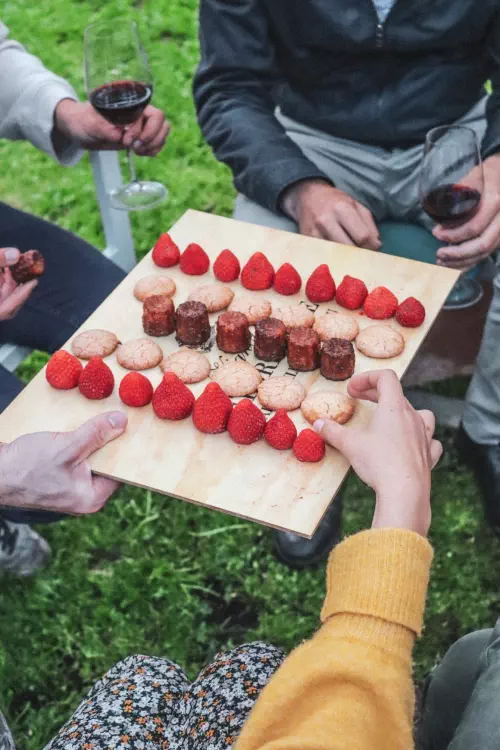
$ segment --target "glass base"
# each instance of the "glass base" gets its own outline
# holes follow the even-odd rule
[[[456,283],[445,302],[443,310],[454,310],[465,309],[473,306],[479,302],[482,298],[484,293],[480,283],[466,275],[462,275]]]
[[[134,181],[116,191],[110,193],[111,204],[117,209],[129,211],[134,211],[150,209],[165,201],[168,195],[168,191],[166,187],[159,182],[151,181]]]

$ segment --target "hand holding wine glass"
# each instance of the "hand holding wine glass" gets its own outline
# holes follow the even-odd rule
[[[427,134],[420,176],[420,197],[423,210],[442,227],[453,230],[472,220],[480,206],[483,190],[483,170],[478,141],[475,132],[468,127],[452,125],[434,128]],[[463,275],[456,284],[445,304],[444,309],[459,309],[473,305],[481,299],[483,293],[480,284],[474,279]]]
[[[94,109],[111,124],[123,132],[123,137],[132,145],[135,133],[127,136],[127,130],[132,128],[147,110],[153,91],[153,84],[146,54],[141,42],[136,24],[132,21],[115,20],[90,25],[85,32],[85,83],[90,102]],[[167,189],[159,182],[137,180],[131,146],[127,151],[131,182],[111,195],[114,206],[126,210],[137,210],[151,207],[163,201],[167,195]]]

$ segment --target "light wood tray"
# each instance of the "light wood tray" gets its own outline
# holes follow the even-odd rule
[[[274,527],[311,537],[332,499],[339,489],[349,469],[347,461],[335,450],[328,448],[326,457],[320,464],[303,464],[297,461],[291,451],[279,452],[272,449],[262,440],[250,446],[236,446],[227,435],[207,436],[196,431],[190,418],[178,423],[156,419],[151,406],[140,409],[126,408],[118,398],[118,384],[125,373],[113,355],[106,360],[116,376],[115,392],[107,400],[95,402],[86,400],[76,391],[58,392],[49,386],[42,371],[0,417],[0,441],[7,442],[23,434],[42,430],[69,431],[92,416],[113,409],[123,409],[128,412],[129,424],[126,434],[91,458],[92,469],[97,473]],[[403,354],[391,360],[372,360],[356,352],[356,372],[391,367],[401,378],[415,355],[458,276],[458,272],[427,264],[248,224],[190,210],[172,227],[171,235],[183,250],[189,242],[197,242],[205,248],[213,262],[223,248],[231,248],[243,264],[254,251],[263,251],[277,269],[285,260],[293,263],[305,281],[319,264],[328,262],[337,285],[346,274],[362,278],[370,289],[383,284],[388,286],[401,299],[414,295],[425,304],[427,315],[424,325],[417,329],[403,329],[392,319],[390,325],[401,330],[407,343]],[[148,254],[80,329],[103,328],[114,331],[123,342],[143,335],[141,320],[142,306],[131,293],[137,280],[150,273],[164,273],[174,278],[178,288],[174,299],[176,306],[185,300],[192,287],[215,280],[211,271],[202,277],[188,277],[178,269],[157,269]],[[345,392],[347,384],[327,381],[317,372],[294,374],[309,391],[333,389]],[[283,297],[271,291],[252,293],[282,305],[307,302],[303,289],[294,297]],[[370,418],[371,406],[360,402],[351,425],[362,425]],[[275,368],[264,363],[257,364],[264,376],[281,375],[288,371],[286,360]],[[155,339],[167,354],[178,348],[175,336]],[[356,318],[361,328],[374,323],[362,315],[342,310]],[[307,426],[299,410],[290,414],[299,429]],[[157,368],[147,373],[155,386],[161,381],[161,371]],[[214,364],[220,353],[214,345],[208,356]],[[207,381],[191,387],[196,397],[206,385]],[[238,281],[231,285],[235,292],[248,293]],[[325,309],[339,309],[334,302],[319,306]],[[252,353],[247,360],[256,364]]]

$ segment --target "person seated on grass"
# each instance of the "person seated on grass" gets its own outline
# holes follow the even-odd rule
[[[18,257],[18,250],[38,249],[46,259],[46,272],[38,285],[34,281],[16,289],[8,273],[0,276],[1,287],[0,344],[9,343],[35,348],[51,353],[60,348],[119,283],[124,277],[124,272],[82,239],[54,225],[16,209],[0,201],[0,243],[2,264],[12,265]],[[17,42],[9,38],[7,28],[0,20],[0,138],[29,141],[65,166],[74,165],[83,154],[83,149],[121,149],[131,146],[139,156],[155,156],[164,145],[170,127],[162,111],[150,105],[145,109],[143,117],[126,131],[112,125],[97,113],[89,103],[81,103],[69,83],[47,70],[37,58],[31,55]],[[26,524],[58,519],[55,514],[0,510],[0,570],[7,569],[12,573],[26,574],[37,569],[47,557],[48,549],[46,542]],[[0,412],[22,391],[23,383],[0,365]]]
[[[500,246],[500,5],[496,2],[478,4],[473,0],[421,4],[421,0],[342,0],[338,2],[278,0],[268,4],[262,0],[200,0],[201,59],[194,81],[194,94],[200,127],[218,159],[230,166],[238,193],[234,214],[236,219],[375,250],[382,247],[377,223],[387,219],[416,223],[430,230],[432,223],[420,206],[418,181],[426,133],[433,127],[455,122],[473,129],[482,143],[484,162],[484,193],[478,212],[470,221],[456,228],[435,227],[438,265],[465,270],[486,258]],[[459,434],[462,456],[473,468],[482,490],[489,522],[500,530],[500,275],[496,273],[493,298]],[[311,564],[327,552],[339,537],[339,513],[327,514],[311,542],[291,534],[275,533],[275,543],[280,559],[299,565]],[[490,77],[494,93],[487,97],[483,83]]]
[[[120,747],[221,750],[236,742],[238,750],[285,748],[381,750],[412,747],[413,688],[411,654],[416,636],[420,634],[433,550],[426,539],[431,519],[431,471],[441,456],[442,446],[434,437],[434,416],[428,411],[415,412],[405,398],[395,372],[387,370],[355,375],[347,386],[351,396],[377,403],[368,428],[343,427],[327,420],[317,422],[313,428],[345,455],[360,478],[375,490],[376,502],[371,530],[360,532],[340,543],[331,553],[327,574],[327,593],[321,615],[322,627],[312,639],[298,648],[287,658],[277,647],[256,642],[219,655],[191,684],[180,667],[165,658],[134,655],[117,664],[95,685],[46,750],[106,749]],[[69,435],[34,435],[21,438],[0,450],[0,476],[4,477],[2,500],[11,504],[77,513],[95,509],[85,457],[102,442],[98,432],[104,427],[113,438],[119,428],[105,426],[105,415]],[[112,487],[106,479],[93,479],[99,507]],[[33,469],[25,470],[27,452],[39,457]]]

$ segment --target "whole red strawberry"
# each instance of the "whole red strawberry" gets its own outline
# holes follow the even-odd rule
[[[368,294],[368,290],[364,282],[359,279],[346,275],[337,289],[336,298],[336,302],[341,306],[348,309],[353,310],[361,308]]]
[[[263,253],[257,252],[251,256],[243,268],[241,274],[241,283],[247,289],[255,291],[268,289],[272,286],[274,279],[274,268]]]
[[[296,269],[289,263],[285,263],[277,270],[274,281],[274,289],[280,294],[288,296],[298,293],[302,285],[302,280]]]
[[[150,403],[153,395],[153,387],[148,378],[141,373],[137,372],[129,372],[121,381],[119,389],[119,395],[121,400],[127,405],[131,407],[141,407]]]
[[[262,412],[248,399],[243,399],[234,408],[229,418],[228,427],[229,434],[235,443],[248,445],[257,441],[261,438],[264,432],[266,421]]]
[[[398,306],[398,301],[395,295],[385,287],[381,286],[375,288],[366,298],[363,308],[365,314],[370,318],[379,320],[391,318],[395,313]]]
[[[54,353],[48,363],[45,371],[47,382],[54,388],[60,390],[69,390],[74,388],[78,385],[79,379],[83,369],[81,362],[73,355],[63,350],[59,350]]]
[[[160,267],[171,267],[177,264],[180,258],[180,252],[179,248],[172,239],[168,233],[163,233],[158,239],[153,248],[152,257],[154,263]]]
[[[114,377],[112,371],[103,361],[100,357],[95,356],[91,358],[83,370],[80,376],[78,386],[82,395],[91,400],[100,400],[110,396],[114,388]]]
[[[291,448],[297,436],[297,430],[293,422],[288,415],[287,411],[283,409],[279,409],[271,419],[266,424],[264,432],[264,438],[272,447],[278,450],[287,450]]]
[[[240,264],[238,258],[228,249],[224,249],[219,255],[215,261],[213,267],[213,271],[215,276],[219,281],[227,283],[237,280],[240,274]]]
[[[185,274],[192,275],[204,275],[208,270],[210,265],[210,261],[208,256],[201,246],[195,243],[189,244],[180,257],[180,268]]]
[[[168,372],[163,375],[163,380],[153,393],[152,404],[155,413],[160,419],[179,420],[184,419],[190,415],[193,409],[195,399],[193,394],[181,380],[174,373]]]
[[[293,445],[293,451],[297,459],[302,462],[310,462],[312,463],[321,461],[324,457],[325,453],[325,442],[320,436],[311,429],[304,429],[297,437]]]
[[[228,420],[233,409],[233,405],[231,400],[217,383],[214,382],[207,385],[205,389],[199,398],[195,402],[193,410],[193,421],[196,428],[203,433],[216,434],[223,432],[227,429]]]
[[[424,322],[426,313],[424,306],[414,297],[409,297],[400,304],[397,309],[395,315],[397,322],[406,327],[419,327]]]
[[[327,264],[322,264],[315,269],[309,278],[306,284],[306,296],[311,302],[320,303],[327,302],[333,300],[335,296],[336,288],[334,280]]]

